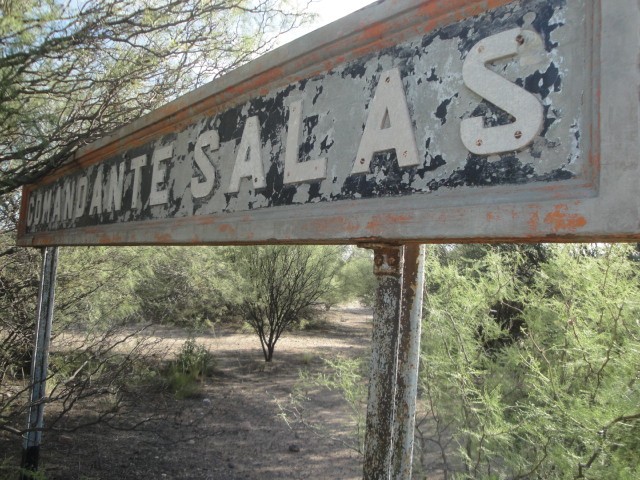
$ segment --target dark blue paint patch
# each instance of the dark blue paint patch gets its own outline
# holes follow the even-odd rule
[[[561,91],[562,79],[559,73],[559,69],[552,61],[547,70],[543,72],[537,71],[524,80],[524,89],[534,94],[538,94],[541,99],[544,99],[548,97],[551,91],[556,92]],[[521,81],[518,85],[522,86]]]
[[[366,64],[371,56],[370,55],[362,59],[359,59],[348,64],[342,69],[341,76],[344,79],[348,78],[354,79],[359,78],[363,78],[366,74]]]
[[[375,175],[362,174],[350,176],[345,180],[340,195],[331,198],[333,199],[354,198],[369,198],[391,196],[407,193],[408,185],[401,181],[407,170],[399,168],[397,161],[397,156],[394,150],[375,153],[370,164],[370,172]]]
[[[441,79],[435,74],[436,70],[435,68],[431,68],[431,70],[430,74],[426,79],[427,81],[432,82],[440,82],[441,84]]]
[[[441,155],[437,155],[432,157],[429,157],[429,161],[422,166],[416,169],[415,174],[423,180],[428,172],[434,171],[446,164],[446,162]]]
[[[494,105],[483,98],[469,116],[470,118],[475,117],[482,117],[484,122],[484,127],[486,128],[509,124],[514,122],[515,118],[505,111],[498,108]]]
[[[542,2],[536,9],[536,17],[532,24],[533,29],[539,33],[542,37],[544,42],[546,51],[550,51],[558,47],[557,42],[552,42],[551,37],[552,33],[558,28],[564,25],[564,22],[550,23],[555,13],[555,8],[566,6],[566,0],[552,0],[550,1]]]
[[[298,91],[304,91],[308,82],[312,79],[310,78],[306,79],[302,79],[299,81],[298,82],[297,87]]]
[[[549,105],[543,105],[543,126],[539,136],[545,137],[547,133],[549,128],[555,123],[556,117],[548,115],[550,109]]]
[[[309,187],[308,198],[307,202],[310,203],[317,199],[318,200],[323,202],[323,198],[321,192],[320,193],[321,182],[312,182]]]
[[[454,96],[444,100],[437,108],[435,113],[436,119],[437,117],[440,121],[443,126],[446,122],[447,110],[448,105],[451,103],[452,99],[457,97],[458,95],[459,94],[454,95]]]
[[[262,193],[264,197],[268,199],[268,206],[276,206],[292,204],[293,203],[293,199],[297,191],[297,185],[284,185],[283,172],[278,167],[277,163],[273,162],[266,175],[266,186]]]
[[[330,142],[329,141],[329,137],[328,135],[321,141],[320,150],[321,154],[325,154],[329,152],[329,149],[333,146],[335,142],[332,138]]]
[[[318,99],[322,93],[323,91],[323,87],[324,86],[320,85],[316,87],[316,94],[315,94],[313,99],[312,104],[315,105]]]
[[[303,136],[310,136],[314,128],[318,125],[319,121],[319,115],[312,115],[305,118],[304,117],[303,124]]]
[[[522,164],[520,160],[511,154],[506,154],[494,161],[490,161],[485,157],[471,156],[464,167],[455,171],[446,179],[433,181],[429,183],[430,190],[434,191],[444,187],[452,188],[465,186],[474,187],[490,186],[504,184],[523,184],[533,182],[544,182],[568,180],[574,177],[572,173],[561,168],[542,175],[536,174],[532,164]]]
[[[303,139],[302,144],[299,149],[299,157],[303,160],[308,160],[315,146],[316,139],[316,135],[312,133],[314,129],[319,123],[319,115],[313,115],[308,117],[304,118],[303,123]]]

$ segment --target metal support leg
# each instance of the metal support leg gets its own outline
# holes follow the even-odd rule
[[[372,350],[369,385],[365,441],[365,454],[363,472],[363,480],[377,480],[390,479],[391,461],[396,373],[398,332],[401,292],[401,275],[403,252],[403,246],[379,245],[367,246],[374,249],[374,272],[378,280],[373,318]]]
[[[412,472],[412,460],[414,437],[416,402],[418,381],[423,294],[424,282],[424,245],[410,244],[405,246],[401,311],[398,356],[398,367],[396,398],[396,412],[394,422],[394,430],[391,480],[410,480]]]
[[[44,419],[44,411],[46,392],[46,383],[49,355],[49,350],[54,304],[54,298],[58,253],[58,247],[48,247],[43,250],[43,257],[37,306],[36,333],[31,372],[31,379],[32,383],[27,425],[27,432],[24,437],[22,465],[23,473],[20,479],[27,479],[32,477],[26,472],[38,470],[39,455]]]

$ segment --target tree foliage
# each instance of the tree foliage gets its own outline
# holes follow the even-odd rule
[[[61,164],[82,146],[145,114],[181,94],[190,91],[273,47],[278,35],[295,27],[307,18],[301,5],[288,0],[87,0],[69,2],[58,0],[5,0],[0,3],[0,173],[0,194],[8,193],[23,184],[32,182]]]
[[[491,479],[505,478],[534,479],[631,479],[640,476],[636,459],[640,426],[640,395],[638,353],[640,346],[640,305],[637,251],[626,245],[569,246],[538,246],[540,257],[531,247],[505,248],[456,247],[455,251],[429,255],[426,297],[421,384],[428,412],[418,430],[425,446],[436,445],[437,467],[446,472],[446,478]],[[520,325],[516,333],[495,309],[499,304],[513,307],[507,316]]]
[[[275,347],[282,334],[303,317],[308,311],[331,287],[331,281],[337,267],[336,261],[338,257],[336,249],[328,247],[286,246],[281,245],[238,248],[235,253],[237,264],[245,284],[241,309],[246,319],[259,337],[265,361],[271,362]]]
[[[10,431],[16,408],[24,412],[26,387],[14,396],[6,394],[8,381],[15,382],[29,368],[33,337],[39,258],[36,251],[16,248],[12,237],[18,217],[20,196],[15,188],[35,181],[68,160],[82,147],[181,95],[259,55],[276,44],[278,36],[308,19],[303,3],[291,0],[108,0],[0,0],[0,233],[0,430]],[[86,344],[78,346],[78,355],[87,355],[71,373],[75,385],[99,385],[102,380],[112,386],[119,381],[113,375],[129,374],[128,366],[137,354],[135,349],[121,361],[108,353],[119,340],[109,333],[114,325],[162,314],[176,323],[222,314],[225,304],[219,298],[225,295],[223,281],[211,288],[212,277],[225,269],[201,251],[134,249],[72,248],[62,250],[58,275],[54,336],[79,326],[88,330]],[[65,387],[49,400],[62,402],[65,414],[89,390]],[[196,306],[193,295],[201,295]],[[204,267],[212,267],[205,277]],[[202,297],[210,299],[203,306]]]
[[[39,256],[37,251],[17,248],[13,244],[11,235],[0,235],[0,388],[3,384],[3,380],[7,375],[14,376],[29,372],[34,330],[34,320],[36,305],[36,297],[38,286],[38,264]]]
[[[235,266],[228,260],[225,248],[203,247],[154,247],[139,249],[138,254],[145,258],[144,265],[136,273],[136,279],[132,292],[140,309],[140,313],[145,320],[152,323],[163,323],[194,328],[210,325],[235,314],[239,300],[239,293],[236,286],[238,282]]]
[[[376,279],[373,273],[373,255],[371,250],[351,246],[347,246],[343,252],[341,265],[334,278],[334,286],[332,293],[334,299],[334,303],[342,303],[355,300],[366,306],[372,306],[376,287]]]

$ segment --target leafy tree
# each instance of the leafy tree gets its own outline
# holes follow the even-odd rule
[[[0,260],[2,309],[0,313],[4,339],[20,336],[26,346],[33,330],[33,301],[37,287],[37,257],[13,246],[12,237],[18,218],[20,196],[15,188],[36,180],[61,164],[82,146],[141,116],[162,104],[232,69],[271,48],[279,36],[309,18],[302,5],[293,0],[137,0],[125,2],[117,0],[86,0],[75,2],[56,0],[2,0],[0,4],[0,230],[3,234]],[[126,250],[93,250],[89,256],[71,248],[65,251],[72,263],[60,260],[59,283],[56,322],[59,329],[62,317],[85,321],[108,311],[110,318],[122,318],[135,310],[130,289],[133,276],[125,265],[142,264]],[[122,301],[114,305],[95,287],[108,281]],[[24,347],[16,358],[19,365],[24,363]],[[93,278],[83,274],[79,270],[92,270]],[[91,306],[86,300],[90,294],[92,298]],[[104,255],[111,257],[104,263]]]
[[[275,347],[282,334],[303,317],[309,310],[331,287],[331,281],[336,269],[337,252],[335,248],[327,247],[287,246],[261,246],[240,248],[234,251],[235,260],[244,280],[244,296],[241,307],[243,314],[259,338],[265,361],[271,362]]]
[[[181,325],[193,328],[200,327],[233,315],[237,309],[240,300],[237,288],[237,273],[227,258],[224,248],[204,247],[155,247],[143,249],[140,255],[146,258],[145,265],[138,272],[134,293],[142,315],[148,322]]]
[[[538,480],[571,479],[635,479],[640,477],[637,454],[640,449],[640,397],[638,352],[640,348],[640,256],[636,245],[483,245],[435,246],[428,248],[419,396],[414,473],[428,477],[437,473],[447,479],[517,479]],[[338,360],[331,375],[361,375],[356,368]],[[354,381],[342,388],[350,404],[361,404]]]
[[[18,186],[35,181],[70,158],[82,146],[147,113],[179,95],[192,90],[273,47],[278,36],[309,18],[294,0],[111,0],[4,0],[0,2],[0,233],[0,424],[0,430],[23,434],[22,428],[12,428],[15,410],[24,410],[26,385],[19,395],[5,396],[7,381],[16,382],[16,374],[30,365],[39,257],[33,250],[15,248],[13,238],[19,210]],[[144,289],[142,273],[149,271],[145,250],[119,249],[64,249],[59,267],[54,333],[59,333],[67,326],[118,323],[141,312],[134,286]],[[111,347],[122,341],[107,333],[89,338],[77,354],[86,354],[91,361],[80,360],[80,369],[71,372],[75,384],[82,377],[82,385],[100,385],[100,373],[108,384],[118,383],[111,377],[124,372],[135,351],[125,356],[126,362],[111,364]],[[75,394],[86,397],[87,391],[64,388],[47,400],[63,402],[63,413],[76,404]],[[157,268],[177,285],[181,276]],[[192,307],[182,305],[176,310],[182,315]]]
[[[333,289],[334,303],[339,303],[357,300],[364,305],[372,306],[376,287],[376,281],[373,271],[373,258],[372,251],[365,249],[352,246],[346,246],[342,255],[343,260],[341,265],[334,278],[334,284],[335,288]]]
[[[13,245],[13,238],[9,235],[3,233],[0,237],[0,387],[2,387],[5,377],[22,375],[30,371],[31,353],[33,348],[34,322],[38,284],[38,261],[40,257],[37,251],[30,249],[19,249]]]
[[[490,248],[469,260],[461,247],[447,263],[433,254],[429,256],[425,312],[426,329],[423,339],[422,389],[428,412],[419,426],[418,437],[423,439],[423,460],[429,458],[427,445],[436,445],[437,467],[445,471],[445,478],[596,479],[632,479],[640,474],[636,460],[640,423],[637,352],[640,347],[638,263],[633,260],[636,251],[625,245],[599,245],[590,247],[565,245],[544,247],[547,254],[536,266],[526,250]],[[493,307],[506,301],[518,307],[512,317],[518,317],[521,327],[517,336],[509,341],[494,342],[488,351],[487,342],[505,339],[504,325],[497,321]]]

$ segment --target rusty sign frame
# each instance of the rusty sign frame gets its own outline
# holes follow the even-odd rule
[[[634,194],[637,182],[640,121],[637,102],[640,77],[637,65],[640,23],[637,3],[630,0],[612,2],[585,0],[586,12],[585,38],[586,84],[582,86],[581,99],[583,160],[575,177],[551,182],[469,187],[460,192],[454,188],[413,195],[343,200],[326,204],[291,205],[242,211],[77,227],[48,231],[28,230],[27,222],[30,194],[66,176],[160,137],[183,130],[196,121],[288,85],[314,77],[381,50],[498,8],[530,3],[526,0],[452,0],[445,2],[430,0],[386,0],[364,9],[274,51],[178,99],[77,152],[63,167],[36,184],[24,187],[17,243],[23,246],[77,245],[196,244],[323,243],[412,242],[436,243],[449,242],[629,241],[640,239],[640,196]]]

